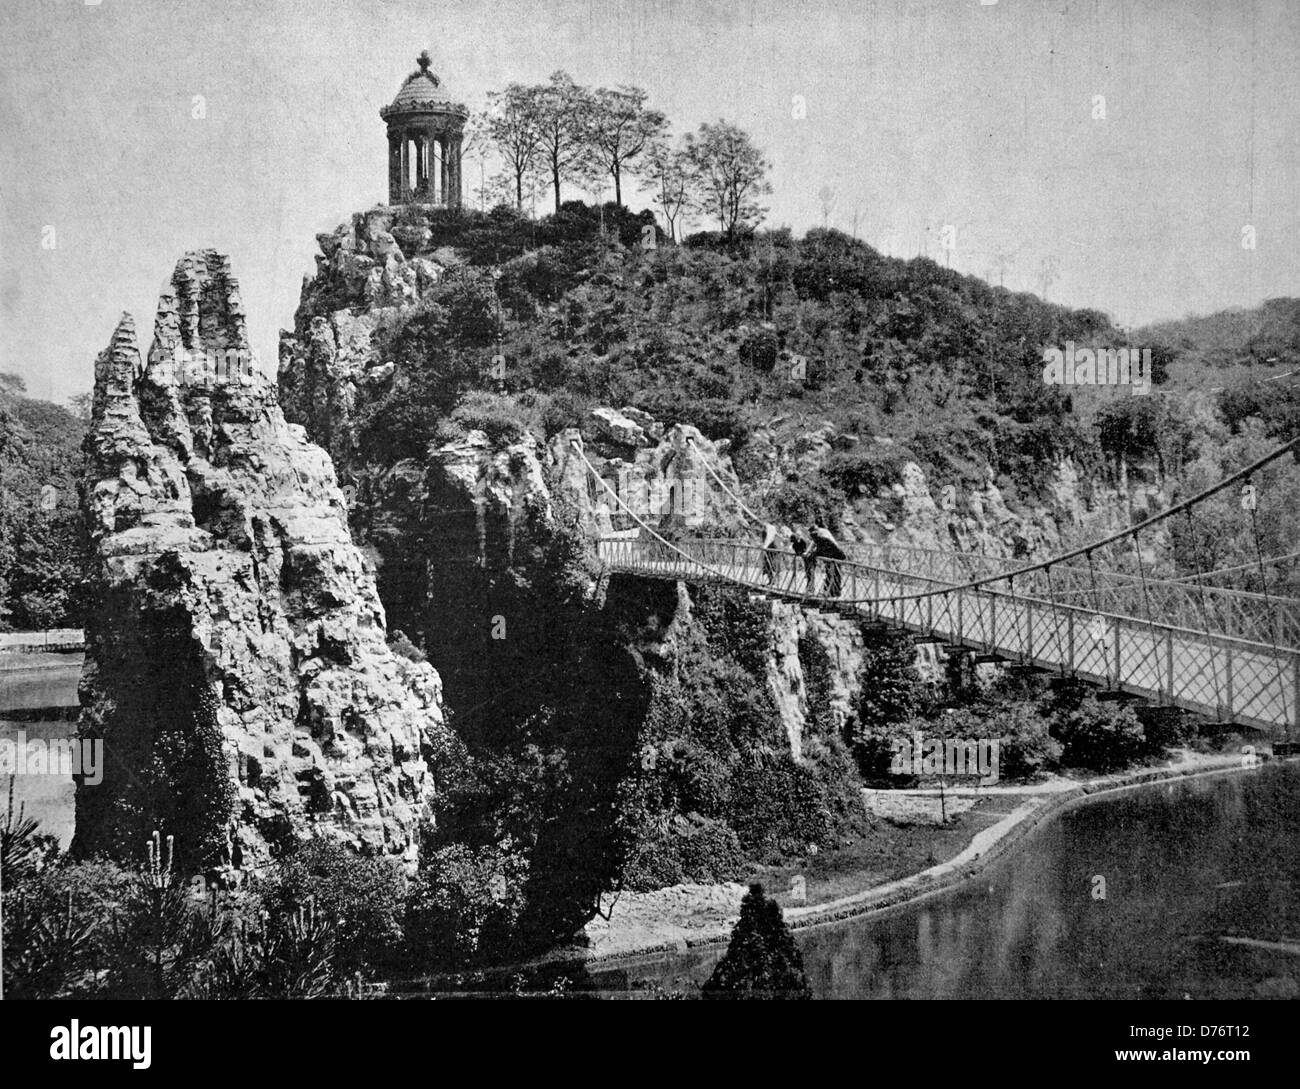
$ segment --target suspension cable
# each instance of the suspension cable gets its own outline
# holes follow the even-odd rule
[[[1033,573],[1051,564],[1059,564],[1124,539],[1130,535],[1139,533],[1189,508],[1193,507],[1296,448],[1300,448],[1300,438],[1297,438],[1248,466],[1197,494],[1128,529],[1119,531],[1108,537],[1065,553],[1016,570],[982,578],[959,586],[946,586],[941,589],[918,592],[905,597],[911,599],[941,595],[956,590],[975,590],[1000,581]]]
[[[695,567],[714,575],[725,581],[733,582],[742,585],[752,585],[743,580],[703,562],[666,539],[634,512],[609,485],[585,456],[585,452],[576,440],[571,440],[571,445],[595,479],[634,522],[663,546],[682,557]],[[801,597],[810,598],[814,596],[810,594],[797,594]]]
[[[766,520],[760,517],[750,508],[744,502],[741,498],[734,493],[716,471],[711,466],[707,458],[701,455],[701,460],[705,468],[727,495],[757,524],[762,525],[766,524]],[[693,437],[688,436],[686,441],[693,448],[698,448]]]
[[[1254,561],[1202,573],[1180,576],[1164,580],[1168,582],[1183,582],[1210,578],[1249,569],[1254,569],[1258,564]],[[1268,558],[1262,561],[1264,565],[1271,566],[1300,559],[1300,551],[1281,556]]]

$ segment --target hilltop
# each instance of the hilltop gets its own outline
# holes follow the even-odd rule
[[[486,215],[405,207],[365,212],[322,240],[318,274],[306,283],[293,330],[282,345],[282,393],[291,414],[323,424],[321,397],[329,397],[331,451],[344,467],[421,455],[430,443],[477,423],[508,431],[530,428],[546,436],[581,421],[598,404],[629,405],[661,419],[696,425],[710,439],[727,442],[743,481],[761,476],[763,451],[750,441],[763,428],[786,440],[828,425],[834,451],[803,491],[833,520],[838,501],[891,480],[910,459],[937,484],[982,484],[987,474],[1033,497],[1043,486],[1042,465],[1067,457],[1092,468],[1108,454],[1106,434],[1065,390],[1042,383],[1042,347],[1063,342],[1114,346],[1124,341],[1098,311],[1067,309],[945,269],[929,259],[895,260],[835,230],[813,230],[799,240],[783,229],[727,239],[707,232],[669,246],[647,214],[571,203],[541,222],[526,221],[504,207]],[[333,366],[352,388],[303,398],[297,386]],[[776,490],[773,513],[783,518],[809,514],[796,496]],[[1100,405],[1114,404],[1109,391],[1093,390]],[[1130,413],[1127,401],[1109,411]]]

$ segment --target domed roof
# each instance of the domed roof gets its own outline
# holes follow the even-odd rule
[[[381,117],[386,119],[392,115],[411,113],[434,112],[451,112],[462,114],[466,112],[464,107],[454,102],[448,94],[439,77],[430,70],[431,60],[427,49],[417,57],[418,69],[408,76],[391,104],[380,111]]]

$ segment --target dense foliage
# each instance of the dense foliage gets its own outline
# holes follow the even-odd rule
[[[87,547],[79,511],[78,490],[85,422],[64,408],[25,396],[22,381],[11,375],[0,375],[0,630],[34,630],[81,625],[84,606],[84,577]]]

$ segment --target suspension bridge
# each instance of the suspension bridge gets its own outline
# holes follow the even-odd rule
[[[598,542],[599,555],[610,571],[675,581],[723,583],[774,599],[803,602],[872,624],[909,631],[918,642],[929,641],[988,660],[1017,663],[1085,681],[1119,698],[1127,696],[1196,713],[1213,722],[1246,726],[1272,733],[1278,752],[1300,726],[1300,600],[1268,592],[1268,568],[1294,555],[1266,561],[1259,547],[1258,494],[1252,482],[1266,465],[1300,449],[1297,439],[1198,494],[1123,531],[1040,562],[1016,568],[1007,561],[971,554],[895,546],[868,546],[851,559],[814,561],[791,552],[728,539],[666,539],[632,510],[591,463],[577,440],[573,446],[596,483],[637,526],[638,536],[606,537]],[[1209,586],[1199,564],[1196,509],[1233,486],[1241,489],[1240,509],[1254,537],[1262,593]],[[1199,570],[1192,576],[1159,579],[1146,574],[1141,540],[1175,518],[1185,519]],[[763,522],[702,458],[718,486],[758,525]],[[1115,569],[1116,550],[1132,548],[1137,573]]]

